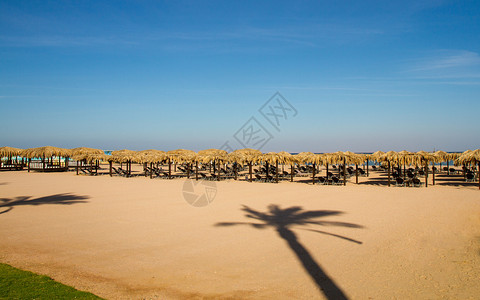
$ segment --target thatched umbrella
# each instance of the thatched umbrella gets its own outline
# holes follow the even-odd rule
[[[160,150],[150,149],[146,150],[138,151],[136,155],[135,160],[137,163],[141,163],[144,167],[145,177],[147,176],[148,170],[147,165],[150,164],[150,178],[153,178],[153,164],[155,163],[159,163],[165,160],[166,158],[166,152]]]
[[[266,164],[266,175],[268,179],[269,173],[269,164],[274,164],[275,162],[276,168],[276,183],[278,183],[278,165],[280,158],[281,157],[277,154],[279,153],[271,152],[267,152],[269,153],[266,153],[261,156],[261,160],[265,162]]]
[[[448,153],[447,158],[447,166],[448,172],[447,170],[447,175],[450,175],[450,161],[453,161],[455,165],[455,160],[456,160],[460,157],[461,153]]]
[[[71,149],[71,151],[72,157],[77,155],[92,154],[104,154],[104,151],[100,149],[97,149],[85,147],[79,147]]]
[[[437,161],[439,164],[439,171],[442,171],[442,162],[447,162],[447,170],[449,166],[448,159],[449,161],[449,154],[443,151],[439,150],[434,153],[434,154],[437,159]],[[435,174],[435,168],[433,168],[433,174]]]
[[[91,165],[94,164],[94,166],[89,166],[90,170],[96,174],[98,173],[99,163],[101,161],[109,161],[112,157],[103,153],[97,153],[99,152],[95,153],[92,153],[78,154],[72,157],[77,161],[76,173],[78,175],[79,174],[79,170],[78,161],[82,161]],[[110,177],[111,175],[111,168],[110,170]],[[111,166],[111,162],[110,160],[110,164]],[[91,169],[94,168],[93,170]]]
[[[467,150],[460,154],[459,156],[455,161],[456,164],[459,165],[461,164],[462,166],[462,171],[464,179],[466,178],[466,171],[467,163],[469,163],[469,160],[467,159],[472,151],[473,150]]]
[[[362,164],[365,160],[366,159],[366,155],[354,153],[350,151],[346,151],[345,153],[347,156],[347,162],[350,164],[355,164],[355,168],[356,184],[358,184],[358,165]]]
[[[4,146],[5,147],[0,147],[0,162],[3,157],[7,157],[9,161],[10,163],[12,159],[12,157],[16,157],[21,155],[24,150],[22,149],[12,147]],[[17,164],[17,159],[16,162]]]
[[[76,173],[78,176],[79,172],[79,162],[81,161],[86,162],[86,157],[93,154],[104,155],[104,151],[100,149],[97,149],[85,147],[79,147],[71,149],[72,158],[76,160]],[[96,162],[91,160],[88,162],[93,162],[98,163]]]
[[[418,151],[415,155],[413,160],[415,164],[424,165],[425,171],[425,187],[428,187],[428,174],[429,176],[428,166],[429,162],[433,162],[438,161],[438,158],[432,153],[427,152],[423,151]]]
[[[413,163],[415,155],[416,154],[405,150],[402,151],[398,152],[396,156],[396,161],[398,165],[398,166],[401,170],[401,165],[403,162],[403,179],[406,180],[406,166],[407,164],[411,165]]]
[[[68,170],[68,158],[72,156],[72,153],[70,149],[67,149],[50,146],[43,146],[45,147],[32,148],[22,151],[21,155],[29,159],[29,163],[32,158],[42,158],[42,169],[45,170],[46,168],[46,163],[45,158],[50,159],[51,163],[53,163],[53,157],[56,156],[59,158],[59,167],[60,165],[60,158],[63,157],[66,159],[66,167]],[[30,170],[30,162],[29,164],[29,172]]]
[[[295,157],[297,161],[302,163],[307,164],[311,163],[313,168],[312,171],[312,184],[315,184],[315,178],[316,164],[318,163],[319,159],[319,157],[315,154],[311,152],[302,152],[295,155]]]
[[[245,161],[249,167],[250,182],[252,182],[252,167],[253,163],[257,162],[260,157],[261,157],[262,153],[261,151],[253,149],[247,148],[243,148],[245,149],[241,149],[233,151],[232,153],[237,153],[234,155],[242,155],[244,159],[244,163]]]
[[[227,151],[218,149],[208,149],[206,150],[202,150],[198,152],[198,160],[202,162],[203,163],[209,163],[213,162],[214,166],[214,176],[215,174],[215,167],[216,165],[218,170],[217,175],[217,181],[220,180],[221,170],[221,163],[228,161],[228,155]],[[197,166],[197,175],[198,173],[198,164]],[[197,177],[198,179],[198,174]]]
[[[474,165],[474,166],[478,164],[478,174],[477,174],[479,178],[479,190],[480,188],[480,149],[477,149],[472,151],[470,150],[466,151],[456,159],[458,162],[464,164],[462,165],[466,165],[466,163],[470,163]]]
[[[124,163],[126,163],[126,171],[127,177],[131,176],[131,165],[137,158],[137,152],[132,150],[122,149],[124,150],[119,150],[113,151],[110,159],[115,162],[123,164]]]
[[[388,186],[392,185],[391,184],[391,163],[393,162],[397,162],[398,158],[398,156],[396,152],[394,151],[389,151],[377,157],[377,161],[380,162],[387,162],[388,166]]]
[[[242,153],[237,151],[232,151],[234,152],[229,153],[227,159],[229,162],[233,163],[234,175],[234,179],[237,180],[238,174],[238,164],[240,164],[243,166],[244,163],[246,162],[245,157]]]
[[[295,156],[287,152],[283,151],[279,152],[277,154],[279,158],[279,163],[281,163],[283,165],[290,164],[291,170],[290,168],[291,178],[291,182],[293,182],[294,172],[294,165],[296,161]]]
[[[326,161],[331,164],[336,163],[343,163],[343,180],[345,186],[346,184],[346,165],[351,163],[356,164],[360,163],[359,162],[360,157],[355,154],[355,153],[348,151],[346,152],[339,151],[332,153],[328,153],[326,156]],[[340,168],[339,171],[340,173]]]
[[[169,168],[169,178],[173,178],[171,176],[171,170],[172,162],[177,163],[185,163],[183,162],[191,163],[196,160],[197,156],[197,153],[191,150],[181,149],[177,149],[175,150],[171,150],[166,153],[166,157],[168,158]]]

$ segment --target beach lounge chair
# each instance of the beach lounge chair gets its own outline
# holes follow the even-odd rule
[[[413,178],[412,181],[414,187],[419,187],[421,186],[421,182],[420,179],[416,178]]]
[[[112,169],[116,175],[123,176],[123,173],[120,168],[116,169],[118,168],[112,167]]]
[[[396,182],[396,186],[405,186],[405,181],[402,179],[404,178],[398,177],[395,178]]]
[[[321,176],[319,177],[318,178],[318,183],[322,185],[326,185],[327,183],[327,179],[325,177]]]
[[[465,181],[468,182],[474,182],[475,177],[473,173],[469,172],[466,175]]]
[[[332,185],[340,185],[342,184],[339,179],[338,177],[334,176],[332,176]]]

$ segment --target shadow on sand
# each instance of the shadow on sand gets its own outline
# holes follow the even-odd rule
[[[286,241],[289,246],[317,286],[327,299],[348,299],[339,286],[328,275],[315,260],[306,248],[299,242],[297,237],[291,229],[292,226],[305,225],[336,226],[354,228],[364,228],[360,225],[350,223],[318,220],[317,218],[340,215],[344,212],[328,210],[304,211],[301,207],[295,206],[283,209],[276,205],[268,205],[268,212],[263,212],[257,211],[247,206],[243,206],[242,210],[247,218],[253,219],[259,222],[223,222],[215,224],[215,226],[223,226],[248,225],[258,229],[271,228],[275,229],[279,236]],[[299,228],[301,229],[340,238],[344,240],[358,244],[362,244],[362,242],[346,237],[322,231],[305,228]]]
[[[0,198],[0,209],[7,208],[6,210],[0,212],[0,214],[6,213],[12,210],[15,206],[32,205],[57,204],[58,205],[68,205],[80,203],[86,203],[85,199],[90,198],[87,196],[82,196],[76,195],[69,193],[62,193],[43,197],[35,198],[31,199],[31,196],[20,196],[13,198]]]

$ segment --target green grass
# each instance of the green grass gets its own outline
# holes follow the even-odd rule
[[[71,287],[61,284],[46,276],[40,275],[30,272],[17,269],[5,264],[0,264],[0,299],[82,299],[102,299],[90,293],[79,291]]]

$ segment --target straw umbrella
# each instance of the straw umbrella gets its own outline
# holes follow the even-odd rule
[[[197,155],[194,151],[190,150],[182,149],[175,149],[177,150],[173,150],[166,152],[166,156],[168,160],[169,166],[169,178],[173,178],[171,176],[171,167],[173,162],[176,163],[183,163],[185,162],[189,164],[196,160],[197,159]]]
[[[437,159],[437,162],[439,162],[439,170],[441,173],[442,169],[442,162],[447,162],[447,166],[448,165],[449,155],[449,154],[443,151],[439,150],[434,153],[434,155]],[[435,171],[434,168],[433,171]],[[447,167],[448,170],[448,166]]]
[[[358,184],[358,165],[364,162],[365,160],[365,155],[361,154],[354,153],[350,151],[346,151],[345,154],[347,158],[348,159],[346,159],[349,164],[355,164],[355,168],[356,184]]]
[[[216,164],[218,170],[217,175],[217,182],[220,178],[221,172],[221,163],[227,161],[228,161],[228,155],[227,151],[218,149],[209,149],[205,150],[202,150],[198,152],[198,160],[199,160],[203,163],[208,163],[213,162],[214,164],[214,176],[215,174],[215,166]],[[198,172],[198,164],[197,166],[197,174]]]
[[[395,151],[389,151],[377,157],[377,161],[382,162],[387,162],[388,166],[388,186],[392,185],[391,184],[391,163],[393,162],[397,162],[398,155],[397,154]]]
[[[242,167],[245,162],[245,157],[242,153],[237,151],[232,151],[234,152],[229,153],[227,159],[229,162],[233,163],[234,175],[234,179],[237,180],[238,174],[238,164],[240,164],[242,165]]]
[[[429,162],[435,162],[437,159],[433,153],[431,153],[423,151],[417,151],[414,157],[414,161],[415,163],[420,165],[424,165],[425,171],[425,187],[428,187],[428,177],[429,173],[428,166]]]
[[[76,160],[76,173],[78,176],[79,172],[79,162],[82,161],[86,161],[85,157],[92,154],[96,154],[100,155],[105,154],[103,150],[85,147],[79,147],[71,149],[72,158]]]
[[[150,178],[153,178],[153,164],[155,163],[159,163],[165,160],[166,158],[166,154],[164,151],[152,149],[150,149],[146,150],[138,151],[135,158],[136,162],[141,163],[144,165],[145,178],[147,176],[148,170],[147,165],[150,164],[150,168],[149,175],[150,173]]]
[[[291,170],[290,168],[291,178],[291,182],[293,182],[294,170],[294,164],[296,161],[295,157],[291,154],[287,152],[283,151],[279,152],[277,154],[279,158],[279,163],[283,164],[281,165],[290,164]]]
[[[317,165],[318,158],[314,153],[310,152],[302,152],[295,155],[296,160],[301,163],[307,164],[311,163],[313,168],[312,171],[312,184],[315,184],[315,179],[316,163]]]
[[[375,161],[380,162],[379,160],[380,158],[381,157],[386,153],[382,151],[377,151],[373,153],[374,154],[369,155],[370,159]],[[368,173],[368,164],[367,166],[367,175]]]
[[[353,163],[357,162],[355,154],[353,152],[347,151],[348,152],[336,151],[338,152],[330,153],[327,156],[327,161],[330,163],[339,163],[337,164],[343,163],[343,182],[345,186],[346,184],[346,164],[351,162]],[[339,169],[339,174],[340,172],[340,167]]]
[[[268,179],[269,173],[269,164],[274,164],[275,162],[276,168],[276,183],[278,183],[278,165],[280,158],[281,157],[277,154],[279,153],[271,152],[267,152],[269,153],[263,154],[260,159],[266,163],[266,175]]]
[[[131,176],[131,164],[136,160],[137,156],[137,152],[132,150],[122,149],[124,150],[120,150],[112,151],[111,160],[116,162],[119,163],[126,163],[126,176],[129,177]]]
[[[245,149],[241,149],[233,151],[232,153],[236,153],[243,156],[245,162],[246,162],[249,167],[250,182],[252,182],[252,167],[253,163],[257,162],[261,156],[262,152],[258,150],[247,148],[243,148]]]
[[[73,156],[74,159],[78,161],[83,161],[86,163],[90,164],[94,164],[94,170],[95,170],[94,174],[98,174],[99,162],[102,161],[107,161],[112,157],[103,153],[97,153],[99,152],[95,153],[91,153],[79,154]],[[78,163],[76,169],[77,175],[79,174]],[[110,170],[110,177],[111,175],[111,168]]]
[[[398,152],[396,156],[396,161],[398,164],[400,168],[402,163],[403,163],[403,179],[406,180],[406,166],[407,164],[411,165],[413,163],[415,154],[411,152],[405,150]]]
[[[474,165],[478,165],[478,170],[477,174],[479,178],[479,190],[480,188],[480,149],[476,149],[476,150],[465,152],[457,158],[457,161],[465,165],[466,163],[470,163]]]
[[[448,153],[447,160],[447,166],[448,172],[447,170],[447,175],[450,175],[450,161],[454,161],[460,157],[461,153]]]

